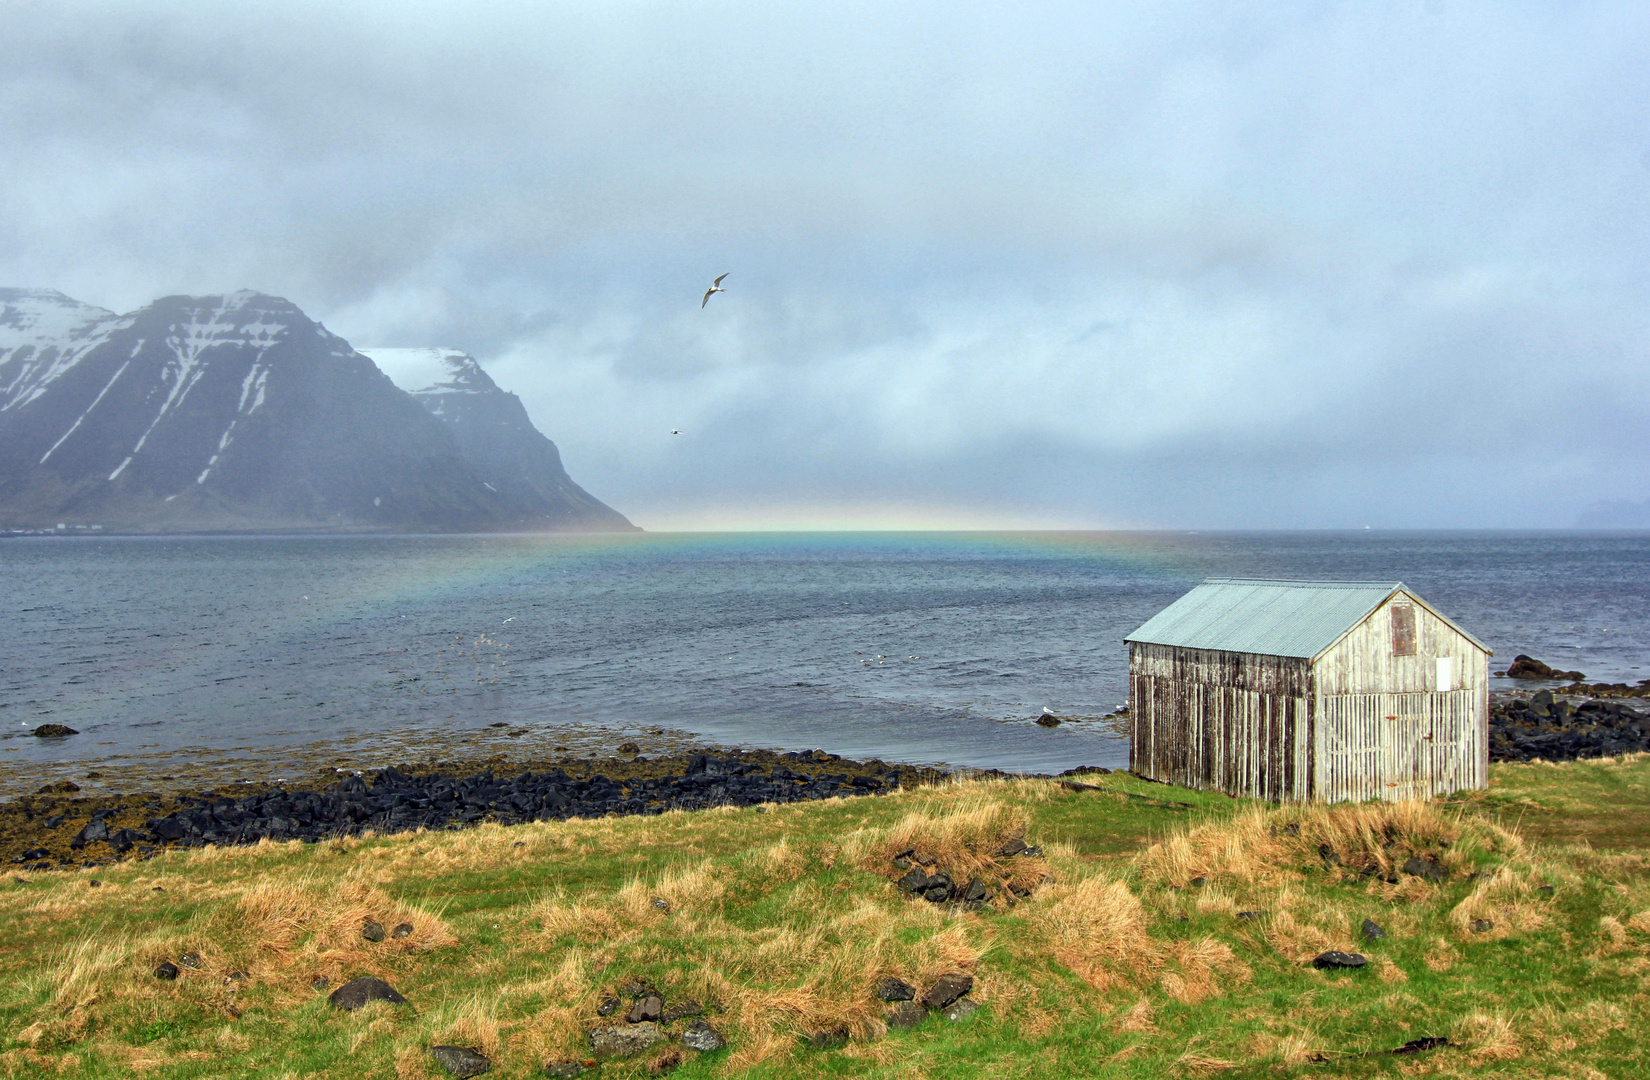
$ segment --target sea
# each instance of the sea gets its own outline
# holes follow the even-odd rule
[[[500,765],[608,753],[631,741],[647,756],[701,746],[823,750],[856,758],[1038,773],[1127,763],[1126,725],[1111,715],[1127,700],[1125,634],[1207,576],[1400,580],[1496,651],[1494,671],[1522,652],[1597,680],[1637,682],[1650,674],[1650,533],[1363,532],[1142,532],[639,534],[619,536],[25,537],[0,540],[0,796],[12,796],[58,780],[115,791],[282,780],[397,763],[496,759]],[[53,740],[31,735],[43,723],[66,724],[80,734]],[[1033,723],[1046,707],[1068,721],[1050,729]]]

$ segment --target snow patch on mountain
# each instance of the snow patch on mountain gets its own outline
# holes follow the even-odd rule
[[[462,351],[448,348],[403,348],[367,347],[356,350],[369,358],[400,389],[416,396],[458,393],[486,393],[498,389],[472,356]]]

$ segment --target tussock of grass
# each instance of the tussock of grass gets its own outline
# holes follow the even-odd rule
[[[1152,795],[1152,801],[1066,791],[1046,781],[968,781],[873,799],[634,818],[181,853],[88,874],[49,875],[0,889],[0,1075],[442,1077],[426,1048],[442,1042],[481,1048],[504,1076],[534,1074],[548,1058],[584,1058],[598,1003],[634,979],[659,987],[667,1002],[698,999],[731,1048],[708,1056],[675,1048],[680,1076],[1034,1076],[1377,1075],[1406,1060],[1434,1075],[1650,1072],[1634,1034],[1650,1020],[1650,852],[1553,848],[1527,842],[1491,804],[1258,807],[1108,776],[1108,787]],[[952,972],[972,974],[981,1013],[956,1024],[935,1017],[916,1032],[889,1032],[871,988],[888,975],[922,988]],[[937,906],[899,893],[893,857],[907,851],[956,877],[1002,883],[998,905],[984,910]],[[365,974],[382,976],[415,1006],[334,1013],[311,983]],[[1580,772],[1607,791],[1650,780],[1650,763]],[[1326,949],[1366,953],[1372,962],[1361,972],[1319,972],[1306,962]],[[1421,1035],[1447,1035],[1455,1045],[1419,1059],[1385,1059],[1383,1052]],[[665,1050],[603,1066],[606,1077],[641,1076],[664,1063]],[[806,1049],[802,1035],[845,1028],[853,1041],[840,1051]],[[191,951],[200,959],[173,983],[154,979],[153,966]],[[1411,855],[1435,861],[1450,872],[1442,883],[1401,873]],[[369,943],[359,933],[365,921],[414,927],[407,937]],[[1010,839],[1042,845],[1045,858],[1000,855]],[[1555,772],[1566,799],[1585,802],[1572,774]],[[1371,944],[1358,931],[1369,917],[1389,934]]]

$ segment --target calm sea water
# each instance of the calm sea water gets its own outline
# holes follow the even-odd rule
[[[1503,664],[1519,651],[1611,681],[1650,678],[1650,535],[1402,533],[1008,534],[649,535],[607,538],[92,538],[0,540],[0,795],[64,775],[109,784],[162,775],[265,778],[336,761],[362,766],[440,756],[604,751],[631,737],[652,753],[691,743],[826,749],[850,756],[1040,771],[1125,762],[1126,742],[1098,719],[1126,700],[1124,634],[1207,575],[1401,579],[1496,650]],[[49,742],[25,734],[42,722],[66,723],[83,734]],[[1084,719],[1050,731],[1029,722],[1045,707]]]

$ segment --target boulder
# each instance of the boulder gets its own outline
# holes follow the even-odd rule
[[[396,926],[390,933],[390,937],[394,939],[403,939],[413,934],[414,928],[412,924],[404,922]]]
[[[644,1022],[633,1024],[619,1024],[592,1028],[587,1032],[593,1052],[599,1057],[612,1057],[633,1055],[665,1041],[667,1035],[655,1022]]]
[[[969,992],[973,985],[972,976],[960,973],[950,973],[940,977],[920,998],[920,1003],[929,1010],[941,1010]]]
[[[926,872],[919,867],[913,867],[909,872],[897,881],[898,887],[908,895],[915,895],[925,892],[928,887],[929,878]]]
[[[660,1018],[662,1023],[669,1024],[683,1018],[701,1016],[705,1010],[702,1004],[696,1000],[690,999],[672,1005],[663,1011]]]
[[[966,1018],[979,1010],[979,1004],[967,998],[962,998],[954,1002],[942,1012],[947,1021],[956,1022]]]
[[[362,927],[361,936],[366,940],[372,942],[381,942],[385,940],[386,934],[384,927],[378,922],[371,920],[365,920]]]
[[[585,1061],[569,1059],[554,1059],[546,1062],[544,1068],[545,1075],[560,1080],[573,1080],[581,1075],[594,1065],[594,1061],[587,1065]]]
[[[178,967],[170,961],[164,961],[155,969],[153,974],[157,978],[164,980],[175,980],[178,976],[180,972]]]
[[[1361,933],[1366,940],[1377,941],[1387,936],[1384,929],[1372,920],[1366,919],[1362,922]]]
[[[1553,668],[1543,662],[1520,653],[1506,670],[1506,677],[1518,679],[1566,679],[1578,683],[1585,679],[1585,675],[1579,671],[1565,671]]]
[[[452,1075],[459,1077],[468,1077],[480,1075],[490,1071],[493,1063],[486,1057],[474,1049],[449,1045],[436,1045],[429,1048],[429,1053]]]
[[[1359,954],[1331,950],[1320,954],[1312,962],[1314,967],[1321,969],[1353,969],[1360,968],[1368,964],[1367,958]]]
[[[178,962],[182,967],[190,969],[198,969],[202,966],[203,960],[201,956],[198,952],[191,951],[186,953],[179,957]]]
[[[1475,933],[1486,933],[1494,929],[1494,924],[1492,920],[1486,919],[1474,919],[1469,924],[1469,929]]]
[[[80,732],[61,724],[49,723],[37,727],[32,734],[36,737],[46,738],[63,737],[75,735]]]
[[[875,991],[875,997],[885,1002],[912,1001],[915,997],[915,989],[909,984],[893,976],[887,976],[878,981]]]
[[[1404,873],[1419,877],[1436,883],[1440,883],[1448,880],[1449,872],[1442,866],[1430,857],[1412,856],[1403,863],[1402,869]]]
[[[921,1024],[928,1014],[928,1010],[913,1000],[902,1000],[892,1003],[884,1012],[884,1021],[890,1029],[901,1030],[908,1030]]]
[[[725,1041],[717,1030],[704,1020],[695,1020],[684,1029],[681,1036],[681,1042],[691,1049],[706,1052],[715,1051],[726,1045]]]
[[[596,1011],[599,1016],[605,1017],[613,1015],[621,1007],[622,1003],[619,998],[611,996],[603,998],[598,1005]]]
[[[659,1020],[663,1011],[663,1002],[661,997],[655,994],[646,994],[635,1001],[625,1017],[628,1023],[635,1024]]]
[[[385,1001],[395,1004],[407,1004],[407,999],[383,981],[374,977],[362,977],[350,981],[337,988],[329,996],[329,1002],[333,1007],[347,1011],[357,1011],[372,1001]]]

